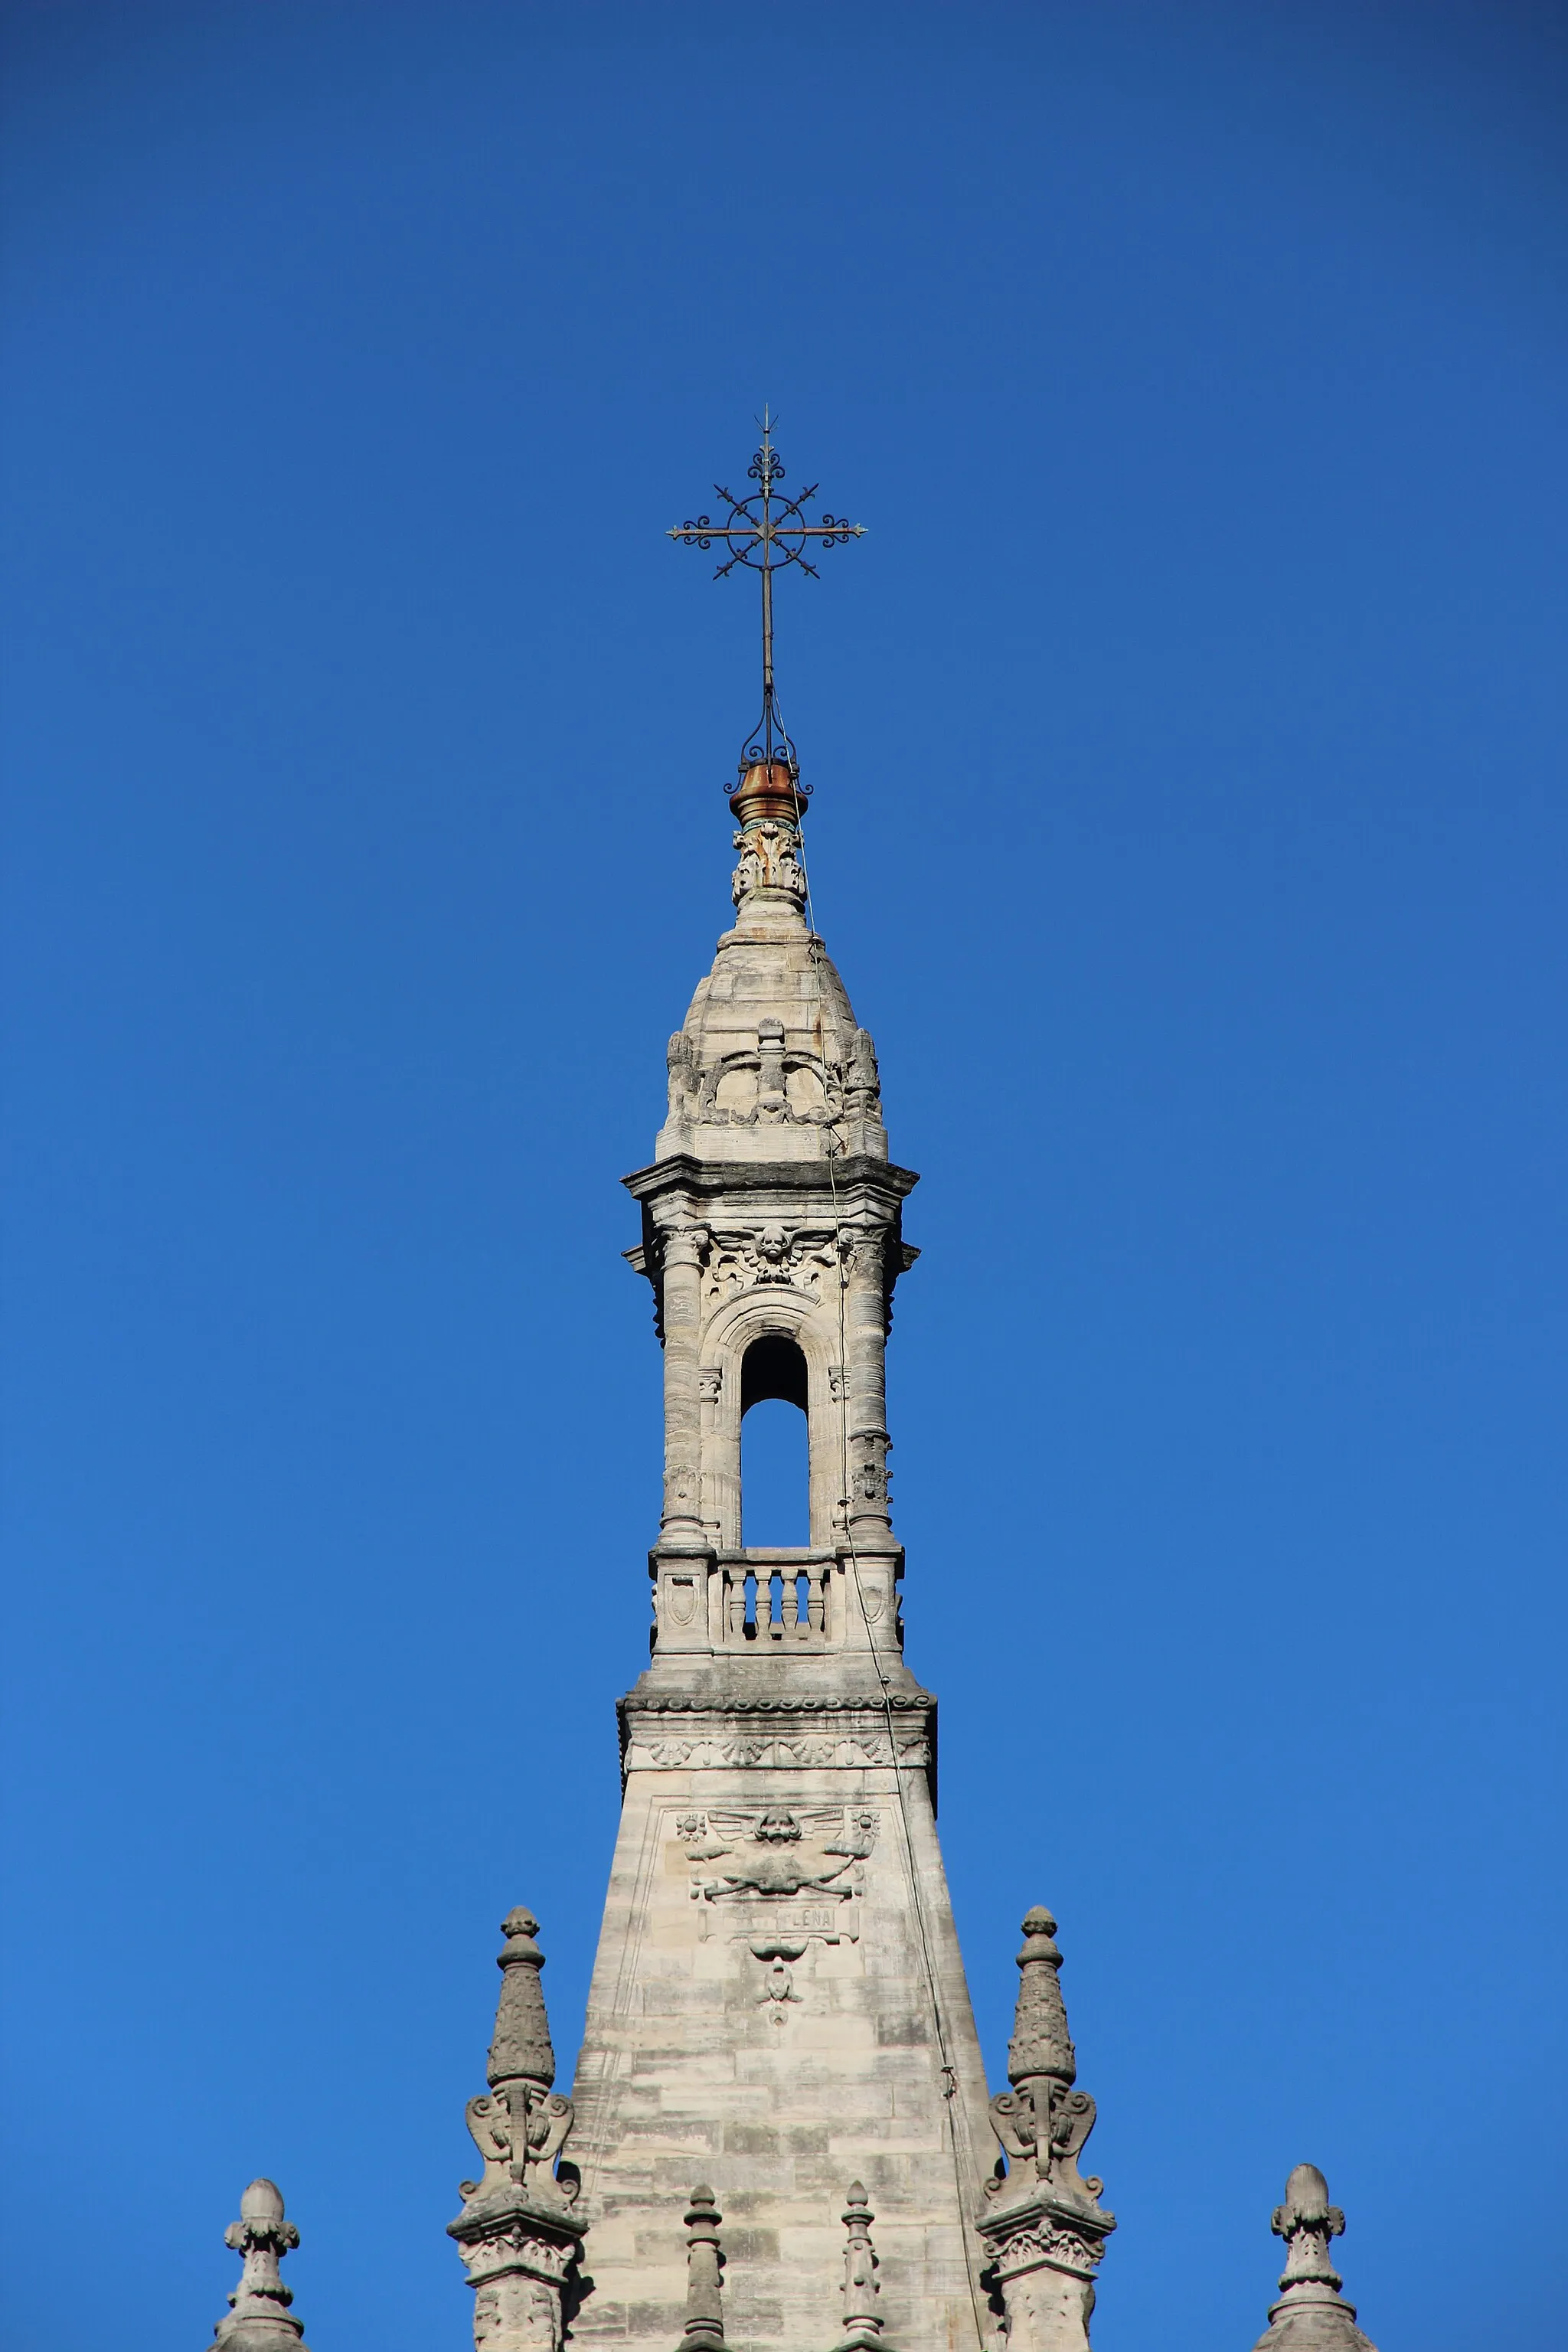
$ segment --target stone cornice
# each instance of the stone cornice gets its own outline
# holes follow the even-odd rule
[[[829,1161],[762,1161],[709,1160],[680,1152],[626,1176],[620,1181],[635,1198],[644,1202],[673,1190],[713,1195],[754,1190],[762,1192],[837,1188],[840,1192],[862,1186],[891,1195],[896,1202],[907,1197],[920,1180],[917,1173],[862,1153],[845,1157]]]
[[[934,1811],[936,1801],[937,1703],[931,1694],[918,1691],[762,1697],[633,1691],[618,1703],[623,1784],[632,1771],[641,1769],[789,1770],[919,1769],[926,1775]]]
[[[756,1713],[809,1716],[844,1712],[884,1712],[889,1706],[894,1712],[934,1711],[938,1703],[933,1695],[917,1689],[911,1692],[868,1692],[863,1695],[827,1695],[802,1697],[629,1693],[617,1703],[622,1715],[646,1711],[658,1713],[698,1713],[721,1717]]]
[[[447,2225],[447,2233],[461,2244],[488,2241],[514,2231],[535,2236],[558,2247],[563,2261],[586,2233],[587,2222],[557,2199],[547,2204],[516,2190],[505,2190],[489,2197],[471,2199],[458,2216]]]
[[[976,2227],[986,2247],[994,2278],[1005,2286],[1011,2278],[1044,2266],[1090,2280],[1104,2253],[1106,2238],[1117,2228],[1114,2215],[1100,2208],[1037,2191],[1011,2204],[1004,2198],[976,2217]]]

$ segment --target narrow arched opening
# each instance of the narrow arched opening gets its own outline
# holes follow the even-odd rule
[[[775,1333],[761,1336],[746,1349],[742,1365],[742,1543],[745,1549],[805,1547],[810,1543],[809,1458],[806,1365],[802,1350],[793,1339]]]

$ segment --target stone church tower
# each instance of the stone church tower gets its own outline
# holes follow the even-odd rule
[[[651,1664],[619,1704],[624,1805],[573,2095],[557,2092],[537,1918],[520,1906],[504,1920],[500,1995],[484,2093],[466,2111],[482,2164],[450,2226],[473,2290],[477,2352],[1088,2352],[1096,2274],[1115,2221],[1079,2161],[1096,2111],[1077,2081],[1051,1913],[1026,1912],[1006,2089],[989,2098],[936,1834],[936,1701],[904,1663],[902,1554],[889,1507],[884,1363],[895,1285],[918,1254],[902,1239],[902,1206],[918,1179],[890,1158],[875,1051],[810,920],[801,832],[807,797],[772,690],[772,569],[856,530],[776,493],[782,471],[765,430],[751,497],[671,536],[741,549],[763,580],[764,712],[733,790],[735,917],[668,1049],[668,1108],[649,1164],[625,1180],[642,1217],[630,1264],[651,1285],[664,1369],[663,1509],[651,1555]],[[1372,2352],[1329,2256],[1344,2220],[1315,2167],[1297,2166],[1272,2223],[1289,2252],[1259,2352]],[[245,2264],[214,2352],[304,2352],[279,2261],[299,2240],[274,2183],[253,2181],[227,2240]],[[795,1549],[745,1544],[742,1418],[770,1398],[800,1407],[809,1433],[809,1543]]]
[[[625,1801],[572,2101],[554,2095],[531,1916],[511,1916],[490,2093],[469,2119],[491,2165],[454,2227],[479,2289],[481,2352],[573,2342],[666,2352],[681,2337],[795,2352],[886,2339],[906,2352],[964,2352],[996,2341],[1005,2307],[1018,2352],[1080,2352],[1110,2216],[1075,2162],[1094,2107],[1077,2091],[1048,1913],[1028,1915],[1011,2092],[989,2100],[936,1831],[936,1702],[903,1661],[902,1558],[889,1507],[884,1361],[895,1283],[912,1261],[900,1214],[917,1178],[890,1158],[873,1045],[807,916],[800,829],[806,803],[791,758],[745,764],[735,792],[735,918],[668,1050],[668,1106],[651,1163],[625,1181],[641,1210],[642,1239],[626,1255],[651,1285],[663,1357],[665,1462],[662,1520],[652,1553],[652,1662],[619,1706]],[[752,1404],[776,1397],[802,1408],[808,1426],[810,1542],[796,1549],[744,1544],[740,1428]],[[555,2207],[556,2225],[530,2259],[517,2249]],[[997,2134],[1013,2155],[1013,2177],[998,2179]]]

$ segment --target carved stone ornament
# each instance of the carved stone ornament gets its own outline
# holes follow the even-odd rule
[[[623,1759],[625,1770],[722,1768],[886,1768],[896,1759],[886,1728],[808,1734],[773,1733],[742,1734],[673,1731],[651,1732],[638,1727],[628,1738]],[[931,1748],[925,1731],[900,1732],[898,1737],[896,1760],[900,1767],[931,1768]]]
[[[487,2201],[515,2184],[552,2204],[565,2195],[553,2178],[555,2161],[575,2120],[571,2099],[530,2084],[516,2084],[468,2102],[464,2118],[485,2167],[480,2180],[461,2182],[459,2191],[466,2202]]]
[[[501,2217],[491,2225],[479,2225],[459,2242],[459,2252],[468,2273],[469,2284],[476,2286],[508,2273],[521,2272],[545,2285],[558,2288],[567,2276],[576,2251],[576,2237],[563,2240],[553,2234],[541,2234],[526,2216]]]
[[[1005,2283],[1044,2264],[1088,2279],[1093,2276],[1105,2253],[1105,2237],[1044,2210],[1002,2238],[994,2249],[993,2265],[998,2283]]]
[[[519,2075],[534,2079],[545,2087],[554,2081],[555,2065],[541,1980],[544,1957],[535,1939],[540,1923],[526,1908],[520,1906],[510,1912],[500,1929],[507,1940],[496,1962],[503,1976],[495,2027],[487,2066],[487,2080],[493,2085]]]
[[[622,1702],[623,1772],[639,1769],[887,1768],[896,1760],[900,1766],[932,1769],[934,1748],[930,1730],[935,1703],[923,1692],[889,1691],[881,1702],[823,1696],[805,1705],[784,1696],[756,1696],[715,1706],[706,1701],[671,1696]]]
[[[669,1120],[689,1122],[698,1118],[700,1087],[700,1072],[694,1043],[682,1030],[670,1035],[667,1050],[667,1064],[668,1087],[668,1115]]]
[[[1015,2169],[1031,2171],[1037,2179],[1050,2181],[1061,2195],[1087,2204],[1096,2204],[1104,2184],[1096,2177],[1080,2175],[1077,2159],[1096,2122],[1096,2105],[1091,2096],[1045,2077],[994,2098],[989,2105],[993,2126]]]
[[[562,2340],[559,2289],[520,2268],[475,2283],[474,2335],[477,2352],[555,2352]]]
[[[877,2274],[879,2266],[869,2227],[874,2218],[864,2185],[857,2180],[850,2185],[842,2219],[847,2233],[844,2266],[843,2311],[844,2336],[836,2352],[855,2352],[855,2347],[882,2345],[882,2322],[879,2310],[880,2285]]]
[[[1330,2256],[1331,2241],[1344,2231],[1344,2213],[1330,2202],[1325,2177],[1315,2166],[1301,2163],[1289,2173],[1284,2202],[1272,2214],[1271,2230],[1287,2242],[1287,2259],[1279,2281],[1279,2297],[1270,2308],[1269,2324],[1254,2352],[1376,2352],[1356,2324],[1356,2309],[1341,2295],[1342,2282]]]
[[[851,1442],[857,1451],[851,1468],[852,1498],[859,1503],[886,1507],[890,1496],[890,1479],[885,1459],[885,1449],[889,1442],[883,1433],[856,1433]]]
[[[1053,2074],[1070,2084],[1076,2077],[1076,2060],[1058,1979],[1062,1956],[1054,1940],[1057,1921],[1044,1906],[1036,1906],[1026,1913],[1021,1927],[1026,1940],[1016,1962],[1021,1971],[1014,2034],[1009,2045],[1008,2074],[1014,2084],[1037,2074]]]
[[[692,2189],[686,2215],[688,2281],[685,2325],[681,2343],[683,2352],[715,2352],[725,2344],[721,2281],[723,2258],[720,2232],[721,2219],[710,2187],[700,2184]]]
[[[1045,2262],[1011,2276],[1002,2287],[1006,2316],[1006,2352],[1089,2352],[1089,2323],[1096,2301],[1094,2284],[1074,2266]]]
[[[300,2242],[297,2228],[286,2220],[283,2197],[270,2179],[252,2180],[241,2198],[240,2218],[225,2231],[225,2244],[243,2257],[241,2284],[229,2297],[230,2312],[216,2327],[214,2352],[221,2347],[224,2352],[303,2352],[301,2323],[290,2315],[291,2291],[281,2283],[279,2260]]]
[[[798,858],[800,835],[795,827],[784,823],[765,821],[735,832],[732,845],[741,856],[732,878],[732,901],[737,907],[753,891],[763,888],[780,890],[803,906],[806,896],[805,878]]]
[[[1089,2352],[1089,2325],[1094,2305],[1094,2276],[1103,2255],[1106,2237],[1115,2225],[1113,2216],[1070,2208],[1037,2184],[1025,2200],[1007,2209],[994,2209],[979,2218],[978,2230],[989,2259],[984,2283],[1001,2299],[1006,2316],[1007,2352]]]
[[[879,1826],[876,1812],[837,1807],[791,1810],[781,1808],[742,1812],[710,1808],[706,1817],[706,1836],[687,1841],[687,1854],[696,1864],[720,1865],[702,1879],[701,1892],[710,1903],[746,1894],[770,1897],[795,1897],[805,1892],[828,1894],[834,1900],[847,1901],[855,1891],[850,1864],[869,1855]]]
[[[794,1287],[814,1300],[820,1300],[827,1277],[837,1279],[839,1261],[836,1236],[829,1228],[790,1230],[779,1223],[768,1223],[753,1233],[716,1231],[706,1271],[704,1296],[710,1308],[752,1288],[773,1286]]]
[[[1103,2183],[1079,2172],[1078,2158],[1096,2120],[1094,2101],[1073,2087],[1077,2063],[1058,1982],[1061,1954],[1054,1940],[1056,1921],[1042,1906],[1026,1914],[1015,2032],[1009,2048],[1009,2073],[1014,2088],[991,2100],[991,2120],[1012,2168],[987,2185],[987,2205],[976,2221],[990,2258],[989,2278],[1006,2312],[1008,2352],[1088,2352],[1094,2273],[1116,2220],[1099,2204]]]
[[[475,2292],[474,2331],[477,2352],[558,2352],[563,2332],[562,2292],[585,2230],[571,2208],[578,2189],[574,2168],[557,2162],[574,2119],[571,2100],[553,2092],[554,2061],[541,1980],[544,1957],[537,1943],[538,1921],[520,1906],[503,1921],[502,1984],[487,2070],[490,2091],[468,2102],[465,2118],[482,2160],[481,2178],[460,2183],[463,2210],[449,2226]]]
[[[864,1864],[877,1842],[881,1822],[877,1811],[858,1806],[795,1807],[719,1808],[679,1817],[676,1826],[689,1870],[689,1896],[700,1907],[699,1934],[703,1942],[718,1938],[744,1943],[768,1970],[757,1999],[773,2004],[773,2022],[783,2024],[785,2007],[799,2000],[789,1969],[814,1941],[834,1946],[859,1941],[865,1891]]]
[[[845,1113],[842,1074],[818,1052],[785,1046],[783,1024],[766,1018],[759,1024],[757,1050],[738,1049],[723,1055],[702,1072],[696,1097],[695,1120],[701,1125],[743,1127],[792,1125],[833,1126]]]
[[[690,1517],[696,1513],[700,1480],[697,1469],[689,1464],[677,1464],[667,1469],[664,1479],[666,1519]]]

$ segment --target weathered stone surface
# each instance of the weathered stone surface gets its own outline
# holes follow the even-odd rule
[[[574,2341],[669,2340],[680,2325],[683,2253],[672,2200],[699,2165],[712,2180],[726,2210],[726,2308],[731,2340],[796,2352],[839,2339],[843,2179],[853,2168],[876,2199],[887,2332],[902,2347],[971,2345],[977,2337],[964,2238],[985,2163],[985,2088],[923,1773],[910,1771],[901,1811],[890,1769],[738,1768],[631,1770],[574,2091],[594,2289],[572,2325]],[[924,1883],[925,1921],[955,2085],[944,2082],[910,1863]],[[799,1837],[775,1834],[786,1814]]]

